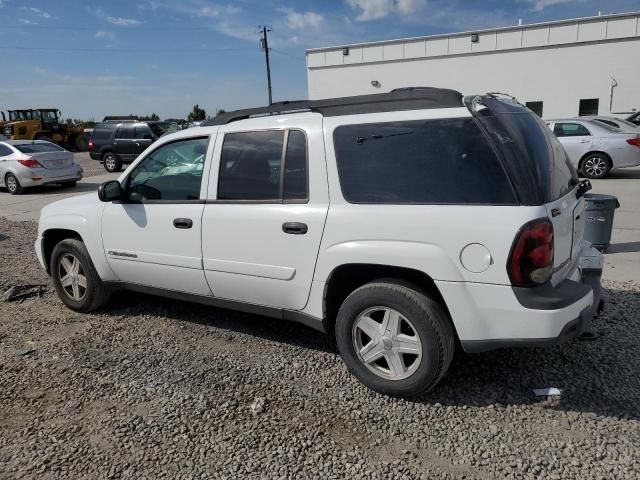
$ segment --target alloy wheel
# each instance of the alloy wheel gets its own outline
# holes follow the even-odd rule
[[[396,310],[388,307],[376,306],[367,309],[360,314],[354,323],[352,334],[354,348],[358,358],[372,373],[389,380],[402,380],[412,375],[419,366],[422,359],[422,345],[416,329],[409,320]]]
[[[114,170],[116,167],[116,160],[114,156],[112,155],[107,155],[105,158],[104,163],[108,170]]]
[[[599,157],[592,157],[587,159],[584,165],[585,172],[592,177],[599,177],[603,175],[607,169],[607,162],[603,158]]]
[[[58,278],[65,293],[72,299],[76,301],[82,300],[86,294],[87,288],[87,278],[81,263],[74,255],[68,253],[61,256],[58,262]]]
[[[6,178],[6,187],[10,193],[13,193],[17,191],[18,187],[17,179],[12,175],[8,175]]]

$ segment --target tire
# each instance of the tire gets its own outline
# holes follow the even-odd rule
[[[103,284],[92,262],[88,252],[83,242],[76,239],[66,239],[56,245],[53,250],[50,262],[51,277],[58,296],[63,303],[72,310],[83,312],[88,312],[98,309],[107,303],[110,297],[110,292]],[[78,262],[80,268],[73,268],[76,264],[74,260]],[[65,278],[72,282],[65,285]],[[70,273],[76,274],[69,277]]]
[[[16,177],[13,174],[9,173],[5,176],[5,186],[9,192],[14,195],[22,194],[24,192],[24,188],[21,185]]]
[[[73,143],[76,150],[80,152],[84,152],[88,151],[89,147],[88,137],[84,134],[78,134],[74,139]]]
[[[441,305],[409,284],[391,279],[383,279],[364,285],[350,294],[340,307],[336,322],[336,340],[338,349],[350,372],[365,385],[376,392],[393,397],[415,397],[427,393],[443,378],[451,363],[455,349],[455,334],[451,320]],[[385,329],[385,321],[394,317],[398,320],[394,335]],[[399,353],[400,342],[406,352],[411,350],[419,353]],[[360,352],[372,356],[367,364]],[[365,330],[370,331],[372,336],[366,335]],[[386,326],[394,325],[391,319]],[[363,320],[368,318],[376,323]]]
[[[117,172],[121,171],[122,164],[120,160],[115,153],[111,152],[106,152],[108,153],[103,154],[102,159],[103,165],[106,170],[111,173]]]
[[[72,188],[76,187],[77,183],[77,181],[72,181],[68,182],[62,182],[61,185],[64,188]]]
[[[600,179],[606,177],[609,173],[612,167],[612,162],[610,157],[603,153],[596,152],[588,155],[583,158],[580,163],[580,169],[579,169],[583,176],[590,179]]]

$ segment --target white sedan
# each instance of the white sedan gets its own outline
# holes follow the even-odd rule
[[[83,169],[74,162],[72,153],[50,142],[38,140],[5,140],[0,142],[0,187],[4,187],[12,194],[23,194],[24,188],[48,184],[61,184],[68,187],[75,186],[76,182],[82,178]]]
[[[606,177],[612,169],[632,167],[640,165],[640,135],[636,132],[627,132],[594,119],[573,118],[569,119],[548,120],[546,122],[563,146],[573,166],[585,177],[595,179]]]

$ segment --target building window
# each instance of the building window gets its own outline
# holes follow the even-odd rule
[[[526,102],[526,107],[533,111],[535,113],[540,117],[544,116],[543,115],[543,102],[541,101],[534,101],[530,102]]]
[[[599,99],[581,99],[579,105],[579,116],[585,116],[598,115],[599,103]]]

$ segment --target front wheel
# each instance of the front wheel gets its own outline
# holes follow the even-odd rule
[[[90,312],[106,304],[110,296],[109,292],[104,286],[92,262],[88,252],[83,242],[76,239],[66,239],[56,245],[53,250],[50,263],[50,271],[54,286],[58,296],[67,307],[80,312]]]
[[[607,176],[612,167],[611,159],[606,155],[602,153],[593,153],[588,155],[581,161],[580,168],[581,173],[586,177],[590,179],[599,179]]]
[[[455,349],[455,336],[452,324],[446,312],[438,303],[409,285],[391,280],[383,280],[364,285],[349,295],[339,310],[336,325],[336,337],[338,349],[350,372],[369,388],[381,394],[400,397],[412,397],[424,394],[433,388],[442,378],[448,369]]]
[[[118,172],[121,170],[121,163],[119,159],[115,153],[109,152],[103,155],[103,163],[104,167],[109,173]]]

